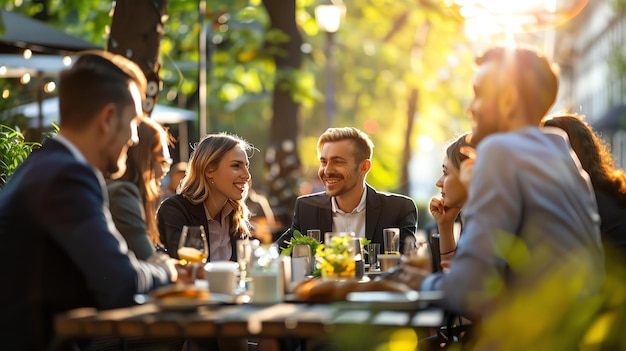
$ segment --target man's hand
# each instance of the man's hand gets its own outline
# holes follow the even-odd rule
[[[412,265],[406,261],[400,263],[401,268],[401,272],[398,276],[397,280],[404,283],[414,290],[420,290],[421,284],[426,277],[430,275],[430,273],[428,270],[416,267]]]

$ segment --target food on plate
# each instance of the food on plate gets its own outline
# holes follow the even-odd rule
[[[370,281],[360,281],[355,279],[339,281],[327,280],[323,280],[314,278],[303,281],[294,288],[294,293],[300,300],[315,302],[321,302],[340,301],[345,300],[347,295],[352,292],[378,291],[397,292],[406,292],[410,290],[407,285],[392,280]]]
[[[184,285],[178,284],[173,284],[160,288],[156,290],[151,294],[152,298],[157,299],[183,298],[192,299],[208,299],[209,295],[209,291],[205,289],[199,289],[193,286]]]

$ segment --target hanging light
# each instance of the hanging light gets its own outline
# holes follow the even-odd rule
[[[328,1],[330,2],[318,5],[315,9],[315,17],[317,25],[320,30],[325,32],[332,33],[336,32],[339,28],[342,16],[345,12],[345,6],[341,2],[337,1]]]
[[[25,73],[25,74],[21,76],[20,80],[21,84],[28,84],[30,82],[31,78],[30,74],[29,73]]]
[[[43,88],[45,93],[50,93],[56,90],[56,86],[55,82],[51,81],[47,83],[46,83]]]
[[[25,49],[23,52],[23,57],[27,60],[31,58],[33,53],[32,52],[30,49]]]

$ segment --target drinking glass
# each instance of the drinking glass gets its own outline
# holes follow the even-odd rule
[[[347,278],[355,277],[355,247],[351,244],[351,240],[354,236],[354,232],[326,232],[325,239],[324,258],[317,258],[323,279],[339,280]]]
[[[384,254],[393,254],[400,255],[399,248],[399,242],[400,232],[399,228],[384,228],[383,231],[383,244]]]
[[[423,241],[417,242],[415,238],[408,237],[404,242],[404,250],[402,260],[407,262],[411,265],[423,269],[432,270],[431,259],[431,253],[430,248],[428,243]]]
[[[363,278],[364,274],[364,260],[363,249],[361,243],[361,239],[354,236],[351,240],[352,249],[354,250],[355,270],[355,278],[359,279]]]
[[[203,226],[183,226],[177,252],[178,255],[181,260],[181,265],[191,265],[192,269],[192,277],[195,282],[197,275],[197,270],[200,264],[207,262],[209,251],[206,234]]]
[[[307,236],[308,236],[318,241],[319,242],[321,242],[321,231],[318,229],[310,229],[308,230],[307,231]]]
[[[252,241],[249,239],[241,239],[237,241],[236,245],[237,255],[237,262],[239,265],[240,274],[239,285],[240,289],[246,290],[247,286],[248,277],[247,276],[248,268],[250,264],[252,255]]]
[[[380,252],[380,244],[378,243],[369,243],[367,248],[367,252],[369,264],[369,270],[372,271],[377,271],[379,270],[379,266],[378,255]]]

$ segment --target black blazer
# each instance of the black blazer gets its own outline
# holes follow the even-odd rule
[[[383,242],[382,230],[386,228],[400,228],[400,250],[402,250],[405,238],[414,234],[417,228],[417,209],[412,199],[403,195],[378,192],[370,186],[366,185],[366,238],[375,243],[380,243],[382,248]],[[308,229],[320,229],[321,233],[332,232],[332,211],[331,198],[323,192],[298,197],[296,201],[292,226],[277,240],[277,244],[282,248],[288,247],[286,241],[291,240],[294,231],[298,230],[305,236]]]
[[[208,236],[210,236],[208,222],[203,204],[194,204],[183,196],[178,193],[167,198],[161,203],[157,212],[157,219],[160,238],[171,257],[178,258],[177,250],[183,226],[203,226]],[[244,233],[234,233],[232,226],[230,235],[232,251],[231,261],[237,261],[236,248],[236,243],[237,239],[244,238]],[[232,223],[232,212],[229,219]],[[209,256],[208,261],[212,260]]]

